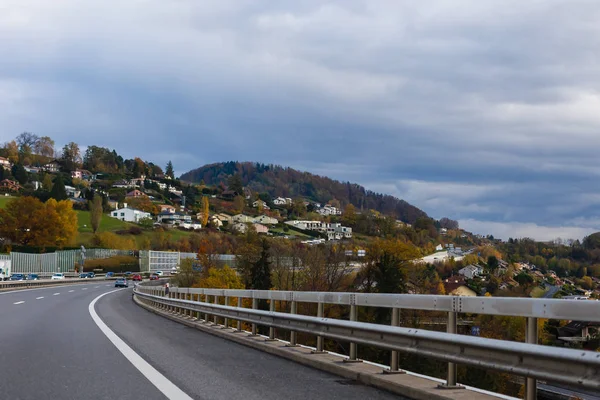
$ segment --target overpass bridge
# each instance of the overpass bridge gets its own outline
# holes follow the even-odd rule
[[[456,380],[456,364],[474,365],[494,371],[507,371],[527,379],[528,398],[536,398],[536,384],[560,383],[561,391],[576,389],[593,396],[599,385],[600,354],[535,345],[537,318],[600,320],[599,302],[571,302],[549,299],[456,298],[447,296],[393,295],[368,295],[356,293],[322,293],[173,288],[167,297],[162,287],[141,285],[136,288],[114,289],[114,282],[91,281],[75,284],[0,292],[0,399],[257,399],[401,399],[412,398],[443,399],[490,399],[503,397],[490,393],[462,388]],[[515,315],[527,319],[529,328],[528,343],[503,342],[453,333],[461,317],[468,314]],[[437,380],[404,372],[398,362],[401,351],[448,362],[447,379]],[[431,310],[446,314],[448,323],[445,333],[396,326],[404,309]],[[363,307],[381,307],[389,309],[393,316],[392,327],[358,322],[358,310]],[[360,346],[371,346],[391,350],[390,364],[384,367],[358,358]],[[322,317],[327,303],[349,308],[350,320],[336,320]],[[328,337],[350,343],[348,354],[323,353]],[[313,304],[317,312],[312,316],[298,314],[304,303]],[[301,340],[308,335],[317,337],[315,349],[302,346]],[[269,301],[271,311],[259,310],[260,301]],[[284,334],[289,341],[272,340]],[[266,336],[254,335],[264,330]]]

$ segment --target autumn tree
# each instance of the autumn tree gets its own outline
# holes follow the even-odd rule
[[[228,178],[228,189],[236,192],[240,195],[243,195],[244,192],[243,187],[243,183],[240,175],[238,174],[234,174]]]
[[[42,180],[42,189],[48,192],[50,192],[52,189],[53,185],[52,176],[49,174],[45,174]]]
[[[13,164],[19,162],[19,148],[17,143],[14,139],[13,141],[7,142],[4,144],[3,149],[4,156],[9,159],[9,161],[13,163]]]
[[[158,208],[155,203],[152,202],[148,196],[141,196],[133,198],[127,200],[129,207],[153,214],[158,214]]]
[[[52,189],[50,192],[50,197],[59,201],[61,200],[65,200],[68,198],[65,187],[64,182],[61,176],[57,175],[54,180],[53,183]]]
[[[245,205],[245,200],[243,196],[239,196],[239,195],[234,198],[234,202],[233,203],[235,212],[240,213],[242,213],[244,209]]]
[[[93,200],[89,201],[89,207],[90,219],[92,230],[94,234],[98,231],[102,219],[103,213],[103,200],[101,195],[95,193]]]
[[[55,149],[54,151],[55,142],[51,138],[47,136],[43,136],[36,141],[34,145],[34,150],[36,154],[46,157],[50,158],[54,157]]]
[[[133,240],[129,238],[123,237],[111,232],[106,231],[95,234],[92,239],[92,244],[98,247],[103,248],[113,249],[130,250],[135,249],[135,244]]]
[[[165,176],[171,179],[174,179],[174,170],[172,162],[169,160],[166,166],[165,171]]]
[[[22,161],[28,160],[34,150],[36,144],[38,140],[38,136],[32,133],[28,132],[24,132],[17,136],[16,141],[18,145],[18,149],[21,162]]]
[[[345,209],[342,215],[342,221],[346,224],[350,226],[354,226],[356,223],[357,218],[355,205],[349,204],[348,204]]]
[[[68,172],[75,170],[81,166],[82,160],[80,149],[78,144],[74,142],[70,142],[64,146],[62,150],[62,154],[60,160],[62,164],[63,169]]]
[[[203,196],[201,202],[201,207],[202,219],[201,223],[203,227],[207,226],[209,218],[209,201],[207,196]]]
[[[75,243],[78,231],[78,222],[77,215],[73,209],[70,201],[58,201],[51,199],[44,203],[34,197],[23,196],[9,201],[4,209],[0,210],[0,235],[14,243],[33,246],[56,246],[61,247]]]
[[[208,273],[206,278],[202,278],[197,286],[204,288],[233,289],[243,289],[244,285],[235,270],[226,265],[222,268],[214,268],[216,267],[209,268]]]

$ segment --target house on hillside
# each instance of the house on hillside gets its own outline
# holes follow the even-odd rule
[[[232,217],[232,222],[237,223],[250,223],[254,222],[254,219],[252,217],[242,214],[238,214]]]
[[[317,209],[317,213],[324,216],[331,215],[341,215],[342,211],[335,207],[330,205],[327,205],[322,208]]]
[[[73,198],[79,198],[81,194],[81,190],[77,189],[76,188],[71,186],[65,185],[65,190],[68,197]]]
[[[22,187],[18,182],[7,179],[3,179],[5,180],[0,181],[0,188],[4,190],[5,191],[16,192],[21,191]]]
[[[233,223],[232,230],[239,233],[246,233],[248,229],[248,225],[245,223],[239,222]]]
[[[52,161],[46,164],[41,167],[42,170],[49,173],[58,173],[60,170],[60,164],[56,161]]]
[[[210,224],[214,227],[219,228],[223,226],[223,222],[215,215],[214,215],[209,218],[209,220]]]
[[[123,221],[137,223],[142,219],[147,218],[151,218],[150,213],[135,209],[127,207],[126,207],[112,211],[109,215],[114,218],[116,218]]]
[[[259,199],[259,200],[254,201],[252,205],[253,205],[254,208],[262,207],[262,209],[267,210],[271,209],[270,208],[267,204],[267,203],[262,200]]]
[[[139,190],[137,189],[134,190],[129,192],[126,195],[127,198],[132,198],[147,197],[147,195]]]
[[[0,157],[0,166],[4,168],[5,169],[10,169],[12,168],[12,164],[8,159],[4,157]]]
[[[444,280],[443,284],[447,295],[458,296],[466,296],[473,297],[477,296],[476,292],[469,288],[466,284],[464,276],[453,276]]]
[[[226,190],[221,193],[220,197],[225,200],[232,200],[240,194],[236,191],[230,190]]]
[[[37,167],[32,167],[34,166],[26,165],[28,166],[23,166],[26,172],[34,174],[36,174],[40,172],[41,168]]]
[[[191,216],[183,213],[179,212],[172,213],[167,211],[164,211],[157,215],[157,222],[161,224],[172,226],[179,225],[186,223],[191,224],[192,220]]]
[[[71,178],[74,179],[85,179],[87,180],[91,178],[92,176],[91,172],[86,170],[80,169],[76,169],[78,170],[71,171]]]
[[[280,206],[291,205],[292,203],[292,199],[290,198],[286,198],[278,197],[272,201],[276,205]]]
[[[254,223],[258,223],[268,225],[274,225],[278,223],[278,220],[274,218],[270,217],[266,215],[260,215],[262,216],[255,217],[253,220]]]
[[[233,221],[233,217],[227,214],[223,213],[219,213],[214,215],[213,216],[213,217],[219,220],[223,225],[224,223],[231,224]]]
[[[467,266],[463,268],[458,271],[458,274],[464,276],[465,278],[472,279],[483,274],[483,269],[481,266],[472,264]]]
[[[253,226],[257,233],[263,233],[265,234],[269,232],[269,228],[266,226],[262,224],[258,223],[254,223]]]
[[[167,212],[173,214],[176,212],[176,208],[174,206],[165,204],[161,204],[157,207],[159,207],[160,213]]]

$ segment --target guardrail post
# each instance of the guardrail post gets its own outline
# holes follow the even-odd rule
[[[275,328],[273,327],[269,327],[269,338],[264,341],[275,341]],[[269,311],[271,312],[275,312],[275,301],[276,300],[272,299],[270,301]]]
[[[285,346],[289,347],[298,347],[297,342],[297,332],[295,331],[291,331],[290,334],[290,343]],[[294,300],[293,302],[292,300],[290,310],[290,314],[297,314],[297,304]]]
[[[256,323],[252,323],[252,325],[251,334],[248,336],[257,336],[257,327]],[[257,298],[253,298],[252,301],[252,309],[257,309],[258,307],[258,300]]]
[[[229,318],[225,317],[224,320],[224,324],[223,329],[228,329],[229,327]],[[229,306],[229,297],[227,296],[225,296],[224,300],[224,304],[225,306]]]
[[[324,338],[321,336],[317,336],[317,343],[316,350],[311,352],[311,353],[316,354],[321,354],[326,352],[323,350],[324,346]],[[319,318],[323,318],[324,312],[324,304],[321,302],[318,303],[317,313],[317,317]]]
[[[353,363],[358,362],[363,362],[357,358],[357,344],[352,342],[350,344],[350,352],[349,357],[348,359],[344,359],[343,362],[349,362]],[[357,321],[357,313],[358,315],[357,305],[353,304],[351,305],[350,314],[350,321]]]
[[[216,314],[213,316],[213,320],[214,326],[218,326],[218,316]],[[216,294],[214,297],[214,304],[217,305],[218,303],[218,297]]]
[[[399,356],[398,351],[394,350],[391,353],[390,365],[390,369],[384,369],[383,372],[385,374],[405,374],[405,371],[399,369]],[[397,327],[399,326],[400,308],[392,308],[392,313],[391,326]]]
[[[237,327],[235,331],[234,329],[234,333],[237,333],[242,332],[242,321],[238,319],[237,322]],[[237,307],[239,308],[243,308],[243,301],[242,297],[238,297],[237,302]]]
[[[446,384],[438,385],[438,388],[445,389],[455,389],[464,388],[464,386],[457,385],[457,375],[456,364],[449,362],[447,370],[447,380]],[[447,329],[447,333],[456,334],[457,332],[457,313],[451,310],[448,314]]]
[[[526,324],[526,343],[533,344],[538,344],[538,334],[537,317],[527,317]],[[525,397],[526,400],[537,400],[537,382],[535,378],[530,378],[526,378]]]

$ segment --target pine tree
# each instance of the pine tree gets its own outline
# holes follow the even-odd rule
[[[95,193],[93,200],[89,201],[89,208],[91,225],[93,233],[95,234],[99,228],[101,221],[103,213],[103,199],[101,195]]]
[[[174,171],[172,162],[169,160],[166,166],[165,171],[165,175],[171,179],[174,179]]]
[[[50,197],[55,199],[58,201],[65,200],[68,198],[63,180],[61,176],[57,175],[53,182],[53,186],[51,191],[50,193]]]
[[[272,288],[271,277],[270,258],[269,251],[270,247],[268,241],[264,238],[261,243],[261,249],[260,258],[256,261],[252,267],[251,274],[251,289],[258,290],[269,290]]]

